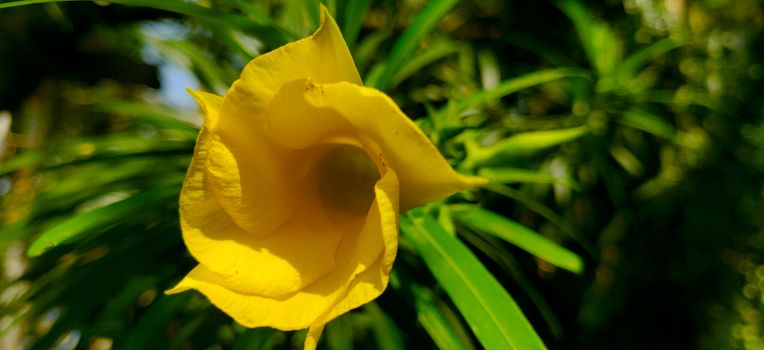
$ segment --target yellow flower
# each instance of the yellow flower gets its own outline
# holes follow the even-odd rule
[[[325,323],[374,299],[384,291],[397,249],[398,213],[482,183],[481,179],[458,175],[430,142],[384,93],[364,87],[336,23],[322,6],[321,26],[313,36],[291,43],[252,60],[224,97],[202,92],[192,92],[206,115],[180,197],[180,214],[183,239],[198,264],[169,294],[194,288],[238,322],[247,327],[267,326],[282,330],[310,328],[304,348],[314,349]]]

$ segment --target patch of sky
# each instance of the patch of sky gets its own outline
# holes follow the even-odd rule
[[[163,55],[154,43],[165,40],[183,40],[188,38],[190,31],[189,26],[170,20],[145,22],[141,27],[141,32],[147,39],[141,50],[142,59],[147,63],[158,66],[160,86],[159,94],[161,99],[167,106],[184,109],[195,109],[197,105],[191,96],[187,93],[186,88],[199,89],[200,83],[189,69],[190,63],[181,56],[168,57]]]

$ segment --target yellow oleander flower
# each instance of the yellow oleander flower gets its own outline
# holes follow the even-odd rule
[[[180,197],[180,215],[183,238],[190,252],[199,263],[169,294],[195,289],[238,322],[247,327],[267,326],[282,330],[310,329],[304,348],[314,349],[325,323],[374,299],[385,290],[397,247],[399,213],[481,183],[482,179],[466,177],[455,172],[421,131],[403,114],[391,99],[380,91],[364,87],[336,23],[322,6],[320,28],[312,36],[284,46],[252,60],[224,97],[202,92],[191,92],[206,115]]]

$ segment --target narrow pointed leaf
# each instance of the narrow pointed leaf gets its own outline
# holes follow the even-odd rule
[[[391,318],[374,302],[369,303],[364,306],[365,313],[371,317],[371,329],[374,335],[378,350],[400,350],[405,349],[401,331],[395,324]]]
[[[573,23],[582,45],[590,61],[591,66],[595,68],[601,77],[613,72],[616,66],[621,60],[622,52],[621,41],[607,23],[591,15],[585,5],[580,0],[562,0],[557,3],[561,9],[570,19]]]
[[[551,174],[533,170],[509,167],[492,167],[490,168],[481,168],[478,173],[478,175],[491,181],[508,184],[513,183],[532,183],[555,184],[561,184],[576,189],[580,188],[576,182],[572,179],[563,177],[558,177]]]
[[[200,19],[218,25],[235,28],[243,32],[254,34],[265,43],[268,47],[278,47],[294,39],[293,35],[289,33],[282,28],[273,26],[273,23],[261,23],[243,16],[207,8],[190,2],[171,0],[158,1],[148,0],[111,0],[106,2],[124,5],[148,7],[176,13]],[[21,6],[37,4],[82,1],[80,0],[23,0],[0,3],[0,9]]]
[[[364,17],[370,5],[371,0],[349,0],[345,5],[345,14],[342,29],[344,38],[349,48],[353,48],[360,32]]]
[[[441,109],[436,113],[445,113],[451,111],[448,109],[453,108],[453,111],[460,112],[470,108],[474,108],[479,107],[503,97],[530,87],[565,78],[589,78],[585,71],[573,68],[559,68],[553,69],[541,70],[513,78],[502,81],[493,89],[481,91],[459,100],[451,101],[452,106]]]
[[[459,1],[455,0],[435,0],[427,3],[425,7],[417,16],[395,43],[388,58],[384,62],[384,67],[381,73],[375,81],[366,83],[383,91],[389,88],[389,85],[393,78],[405,61],[409,59],[424,37],[433,30],[433,29],[452,8]]]
[[[260,350],[268,350],[276,348],[280,344],[284,342],[286,337],[284,333],[271,328],[262,327],[260,328],[247,329],[239,338],[233,348],[233,350],[251,350],[255,349]]]
[[[683,46],[685,42],[676,38],[665,38],[641,49],[630,55],[626,58],[621,63],[616,69],[617,73],[623,77],[632,76],[644,65],[650,60],[674,49]]]
[[[81,239],[83,235],[117,223],[126,216],[145,210],[146,204],[176,196],[179,192],[179,184],[152,188],[123,200],[90,211],[73,217],[58,224],[45,232],[32,243],[28,251],[29,257],[35,257],[44,253],[48,250],[59,245]]]
[[[450,309],[445,310],[443,303],[438,300],[431,300],[434,298],[429,291],[417,286],[413,286],[412,291],[415,298],[415,306],[417,310],[417,316],[420,323],[431,337],[439,349],[468,350],[475,349],[466,330],[461,325],[458,318]]]
[[[641,176],[644,172],[644,167],[636,156],[628,149],[624,146],[620,144],[613,144],[609,150],[611,155],[622,167],[625,170],[631,175],[636,177]]]
[[[422,52],[406,62],[394,76],[390,87],[394,87],[428,65],[452,54],[457,53],[460,48],[458,44],[452,41],[445,40],[434,43],[420,51]]]
[[[533,350],[546,348],[543,343],[514,300],[495,278],[466,246],[455,237],[450,236],[434,219],[418,210],[414,210],[401,220],[401,230],[407,239],[411,241],[436,279],[448,294],[463,316],[482,345],[487,349]]]
[[[472,209],[453,212],[454,217],[459,221],[471,229],[493,235],[506,241],[556,266],[578,274],[583,272],[583,261],[579,256],[540,234],[524,226],[505,217],[481,208],[470,208]]]
[[[473,146],[468,149],[468,155],[464,162],[464,166],[469,167],[477,167],[490,165],[505,164],[512,160],[517,158],[528,157],[550,148],[576,139],[586,134],[588,130],[586,126],[573,127],[575,128],[526,132],[513,135],[487,147]]]
[[[623,113],[617,120],[618,123],[670,140],[675,140],[677,132],[675,127],[666,122],[657,116],[644,110],[631,110]]]

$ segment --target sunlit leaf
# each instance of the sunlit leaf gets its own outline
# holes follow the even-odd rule
[[[572,272],[579,274],[583,272],[583,261],[579,256],[540,234],[524,226],[505,217],[480,208],[473,208],[468,210],[454,211],[453,215],[461,222],[472,229],[494,235],[552,264]]]
[[[491,181],[508,184],[515,183],[536,183],[561,184],[576,189],[580,188],[578,184],[573,180],[569,178],[561,178],[548,173],[525,169],[509,167],[485,167],[478,170],[478,175]]]
[[[623,145],[616,144],[610,147],[610,152],[611,156],[630,174],[633,176],[641,176],[644,172],[644,167],[636,156]]]
[[[661,119],[655,115],[643,110],[636,109],[624,112],[617,120],[618,123],[661,137],[670,140],[675,140],[676,134],[676,128]]]
[[[501,140],[494,144],[486,147],[478,146],[476,141],[466,143],[467,149],[467,157],[462,165],[468,168],[492,165],[504,164],[508,164],[512,159],[531,156],[555,146],[572,141],[587,134],[589,129],[585,126],[574,127],[574,128],[540,131],[533,131],[516,134]]]
[[[460,237],[465,239],[471,246],[480,251],[501,267],[527,295],[541,314],[549,329],[555,337],[560,337],[563,333],[563,327],[555,312],[547,302],[542,294],[532,283],[527,276],[520,264],[506,248],[501,240],[494,235],[480,232],[472,232],[468,230],[461,230]]]
[[[658,56],[682,46],[686,43],[679,38],[665,38],[649,45],[633,53],[627,57],[620,63],[616,69],[616,73],[621,79],[627,77],[632,76],[644,65],[650,60]]]
[[[563,11],[572,21],[582,44],[593,68],[596,69],[600,77],[610,74],[621,60],[622,56],[622,43],[607,23],[592,16],[589,11],[581,1],[577,0],[561,0],[557,2]]]
[[[440,302],[434,300],[432,294],[422,288],[414,286],[413,290],[415,299],[415,304],[419,321],[436,344],[441,349],[468,350],[474,349],[474,346],[467,335],[461,327],[456,315],[449,315],[447,308]]]
[[[123,217],[143,211],[146,204],[176,196],[179,192],[179,183],[146,190],[128,198],[103,207],[98,208],[82,214],[77,215],[55,226],[41,234],[32,244],[28,251],[28,255],[32,257],[38,256],[59,245],[81,239],[83,235],[109,226],[119,222]]]
[[[544,345],[513,299],[468,248],[456,238],[451,236],[440,227],[435,220],[418,210],[414,210],[401,220],[401,231],[415,246],[430,270],[462,314],[485,349],[546,349]]]
[[[482,84],[483,89],[488,90],[495,89],[500,81],[501,77],[500,69],[496,58],[492,52],[486,50],[478,51],[478,64],[480,68],[481,86]]]

